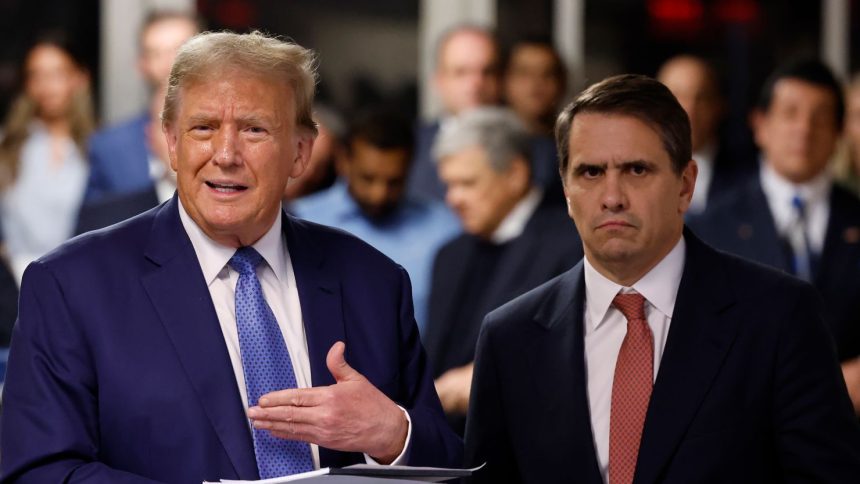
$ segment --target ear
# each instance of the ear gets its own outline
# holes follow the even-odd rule
[[[314,134],[309,130],[301,127],[297,129],[295,137],[296,147],[296,153],[290,173],[290,178],[297,178],[306,170],[309,165],[311,155],[315,138]]]
[[[164,134],[167,144],[170,168],[175,172],[178,172],[178,158],[177,154],[178,134],[178,128],[172,123],[166,121],[162,123],[162,131]]]
[[[529,164],[523,157],[517,157],[512,160],[507,172],[506,180],[514,193],[521,193],[527,191],[531,181],[531,169]]]
[[[684,214],[689,208],[694,191],[698,172],[696,161],[691,159],[683,170],[680,176],[681,184],[679,211],[680,214]]]
[[[760,109],[755,109],[749,113],[748,119],[749,125],[753,134],[756,145],[760,147],[766,145],[766,132],[767,114]]]

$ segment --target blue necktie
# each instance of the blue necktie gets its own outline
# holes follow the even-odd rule
[[[794,274],[798,277],[806,281],[812,281],[813,278],[812,255],[807,229],[806,212],[806,204],[802,197],[798,195],[794,195],[792,199],[792,204],[795,214],[795,221],[790,238],[790,243],[794,252],[793,265]]]
[[[290,388],[296,388],[297,384],[289,353],[275,317],[266,301],[255,270],[262,260],[262,256],[252,247],[241,247],[230,260],[228,264],[240,274],[235,291],[235,310],[243,368],[249,406],[255,406],[262,395],[274,391]],[[253,433],[254,446],[260,479],[284,476],[314,470],[309,444],[304,442],[281,439],[273,436],[267,431],[254,428]]]

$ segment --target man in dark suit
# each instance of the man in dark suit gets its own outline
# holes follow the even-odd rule
[[[732,137],[727,133],[721,133],[720,127],[725,117],[725,104],[720,88],[719,78],[713,66],[703,58],[692,55],[678,55],[667,60],[659,69],[656,78],[669,88],[689,116],[691,127],[692,158],[696,161],[698,168],[697,183],[688,215],[702,213],[708,205],[747,180],[757,176],[755,159],[750,149],[744,149],[744,141]]]
[[[85,197],[85,204],[130,193],[138,193],[145,190],[152,190],[159,178],[152,173],[160,173],[160,162],[149,147],[147,129],[152,122],[150,111],[146,109],[138,115],[95,133],[88,142],[88,158],[90,162],[90,172]],[[157,99],[159,91],[165,83],[178,48],[200,29],[195,16],[177,11],[153,11],[145,20],[141,28],[139,54],[137,64],[139,71],[146,82],[151,97]]]
[[[436,145],[440,175],[448,188],[446,200],[461,220],[465,233],[441,247],[434,263],[429,305],[429,317],[424,340],[433,369],[437,389],[449,419],[456,430],[463,433],[468,402],[475,346],[482,318],[492,309],[563,272],[582,257],[581,245],[574,227],[566,223],[566,212],[534,185],[531,174],[529,134],[513,112],[502,108],[485,107],[463,113],[441,132]]]
[[[449,119],[464,111],[480,106],[498,104],[500,95],[499,67],[500,55],[497,39],[490,31],[476,25],[461,25],[450,29],[441,36],[435,50],[435,68],[432,87],[439,96],[444,110],[440,118],[428,123],[420,123],[417,129],[414,157],[410,174],[408,192],[420,198],[442,200],[446,190],[438,175],[432,149],[441,126]]]
[[[413,317],[409,283],[405,271],[365,243],[340,231],[295,219],[281,212],[281,199],[287,180],[302,174],[312,148],[316,128],[311,117],[314,78],[312,54],[301,46],[259,34],[210,33],[197,36],[183,46],[173,67],[163,118],[172,166],[178,174],[178,195],[167,203],[115,227],[78,237],[30,266],[24,276],[19,320],[13,337],[2,419],[0,480],[14,482],[109,482],[113,483],[192,482],[275,477],[318,468],[364,462],[451,466],[460,463],[462,444],[445,423]]]
[[[698,170],[691,157],[689,120],[666,86],[645,76],[625,75],[607,79],[585,90],[560,114],[556,132],[569,211],[583,241],[585,258],[571,270],[487,315],[479,338],[466,437],[468,464],[488,463],[476,477],[477,482],[689,483],[786,482],[855,482],[860,472],[860,435],[812,286],[779,273],[711,249],[683,227]]]
[[[860,414],[860,273],[860,199],[834,182],[828,163],[836,148],[844,113],[841,86],[826,66],[815,60],[804,60],[782,66],[765,82],[754,117],[754,135],[761,149],[761,175],[740,186],[724,200],[690,221],[690,227],[706,241],[718,248],[793,274],[812,283],[818,290],[824,302],[824,319],[833,334],[845,378],[856,412]]]

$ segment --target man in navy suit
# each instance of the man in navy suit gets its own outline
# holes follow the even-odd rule
[[[88,158],[90,162],[90,172],[85,197],[85,204],[132,193],[152,190],[158,178],[151,173],[160,173],[160,160],[154,158],[147,141],[147,126],[151,123],[148,109],[136,116],[95,133],[88,142]],[[145,80],[151,96],[155,95],[166,81],[174,58],[179,47],[198,31],[199,27],[196,19],[190,14],[173,11],[155,11],[146,18],[141,29],[138,63],[138,69]]]
[[[445,111],[443,117],[426,124],[420,124],[417,130],[414,157],[410,174],[408,192],[421,198],[443,200],[445,193],[445,187],[438,175],[432,153],[433,145],[441,127],[449,118],[467,110],[480,106],[498,104],[500,95],[500,81],[499,77],[500,51],[497,40],[491,32],[481,27],[472,25],[461,25],[450,29],[440,37],[435,54],[434,88],[439,95]]]
[[[479,338],[466,434],[467,464],[488,463],[475,477],[478,482],[688,483],[787,482],[855,483],[860,472],[860,436],[813,287],[796,279],[712,249],[684,228],[684,215],[690,204],[698,169],[691,158],[689,118],[664,84],[643,76],[625,75],[609,78],[588,88],[562,112],[556,126],[560,163],[569,209],[583,242],[585,259],[567,272],[487,315]]]
[[[30,266],[23,279],[20,315],[13,337],[2,419],[0,480],[25,483],[64,482],[135,483],[216,481],[220,479],[255,479],[315,468],[362,463],[458,466],[463,443],[447,428],[414,321],[408,277],[403,269],[363,242],[340,231],[295,219],[280,210],[286,181],[303,173],[316,135],[311,113],[314,79],[312,54],[302,47],[258,34],[200,34],[182,47],[172,71],[163,116],[171,163],[178,175],[178,195],[166,203],[117,226],[78,237]],[[260,393],[277,378],[288,382]]]
[[[836,149],[844,113],[841,85],[826,66],[816,60],[802,60],[779,67],[764,85],[754,117],[755,138],[761,150],[760,175],[734,188],[722,202],[715,204],[699,216],[690,219],[690,227],[707,242],[720,249],[793,274],[812,283],[818,290],[824,302],[824,318],[834,337],[839,358],[856,413],[860,414],[860,275],[860,198],[835,183],[828,163]]]

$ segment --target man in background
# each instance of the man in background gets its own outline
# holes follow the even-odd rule
[[[393,113],[382,111],[369,111],[357,117],[350,129],[346,142],[346,152],[336,161],[340,181],[327,190],[298,200],[291,207],[295,214],[305,219],[343,229],[357,236],[391,258],[406,269],[411,278],[416,319],[422,333],[427,321],[427,300],[429,295],[431,269],[434,257],[439,247],[460,232],[458,220],[440,201],[417,199],[406,193],[406,183],[412,158],[413,134],[408,122]]]
[[[148,138],[153,135],[161,136],[157,130],[152,134],[152,122],[159,126],[160,120],[152,119],[148,105],[144,112],[128,120],[101,130],[92,136],[88,145],[88,156],[90,163],[90,173],[84,200],[85,204],[121,195],[144,192],[156,186],[164,173],[164,162],[152,151]],[[192,14],[175,11],[153,11],[145,20],[140,31],[137,67],[148,88],[150,103],[166,82],[176,53],[181,45],[199,31],[198,21]],[[167,199],[159,197],[159,202]]]
[[[703,212],[708,204],[757,175],[754,162],[748,154],[742,153],[739,148],[740,142],[721,138],[720,128],[725,116],[726,105],[720,90],[719,76],[711,64],[704,59],[693,55],[680,55],[667,60],[658,70],[657,79],[669,88],[678,100],[690,119],[693,156],[699,169],[696,187],[688,214],[697,214]]]
[[[462,222],[464,233],[441,248],[434,263],[429,310],[430,317],[424,340],[441,400],[455,430],[462,433],[469,399],[475,345],[482,320],[489,311],[564,271],[582,257],[581,244],[574,227],[565,223],[566,215],[562,208],[546,199],[542,189],[533,183],[530,155],[531,147],[529,134],[514,113],[504,108],[484,107],[465,112],[441,129],[435,148],[440,176],[447,186],[446,201]]]
[[[829,166],[839,138],[844,117],[844,104],[841,86],[827,67],[817,60],[803,60],[782,66],[771,75],[762,89],[754,117],[755,140],[761,151],[760,175],[740,186],[720,203],[713,205],[701,216],[691,219],[690,226],[706,241],[721,249],[790,273],[814,285],[824,301],[824,318],[832,332],[845,377],[856,411],[860,413],[860,257],[860,199],[848,190],[835,183]]]
[[[432,148],[441,125],[458,114],[474,107],[498,104],[500,97],[500,49],[495,36],[484,28],[472,25],[464,25],[450,29],[441,36],[435,50],[435,67],[433,86],[441,100],[444,111],[441,118],[427,124],[420,124],[417,132],[415,154],[408,187],[410,193],[421,198],[443,200],[446,189],[439,179],[432,153]]]

